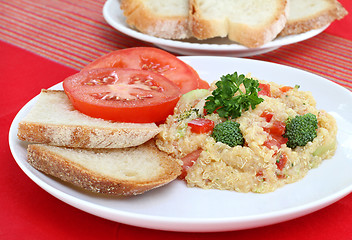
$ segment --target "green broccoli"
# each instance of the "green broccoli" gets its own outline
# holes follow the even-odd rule
[[[214,127],[213,131],[212,136],[216,141],[217,142],[221,142],[228,145],[228,146],[233,147],[239,145],[243,146],[244,142],[244,139],[239,127],[240,125],[239,123],[232,121],[228,120],[226,121],[218,124]]]
[[[287,146],[291,148],[292,149],[296,148],[298,146],[304,146],[309,142],[313,141],[313,140],[317,135],[316,129],[318,128],[318,123],[317,118],[314,114],[310,113],[308,113],[304,115],[299,115],[293,118],[289,118],[286,122],[286,127],[285,132],[282,137],[288,138]]]

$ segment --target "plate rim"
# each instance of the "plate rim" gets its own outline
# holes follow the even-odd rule
[[[16,162],[29,178],[39,186],[53,196],[70,205],[94,215],[104,218],[113,220],[107,217],[95,214],[91,212],[92,208],[102,210],[105,212],[113,212],[125,218],[120,222],[135,226],[144,227],[160,230],[166,230],[190,232],[208,232],[199,225],[214,223],[219,229],[215,231],[225,231],[229,229],[221,229],[221,225],[225,224],[225,228],[229,224],[235,224],[252,223],[253,220],[266,221],[261,224],[253,226],[247,225],[240,228],[234,228],[234,230],[246,229],[249,228],[263,226],[288,220],[310,213],[325,207],[339,200],[352,192],[352,183],[346,187],[322,199],[310,202],[302,205],[274,211],[246,216],[225,217],[217,218],[209,218],[205,219],[201,218],[172,217],[149,215],[138,213],[127,212],[126,210],[114,209],[94,203],[85,201],[75,196],[70,195],[55,188],[46,182],[42,181],[21,163],[14,148],[14,142],[17,141],[17,124],[22,113],[35,102],[38,95],[36,95],[22,107],[13,120],[10,127],[9,136],[9,144],[11,152]],[[252,62],[260,62],[260,64],[278,65],[284,68],[290,68],[296,71],[300,71],[306,74],[314,75],[326,81],[326,83],[331,84],[347,93],[351,94],[351,92],[342,86],[316,74],[288,66],[259,60],[232,58],[237,61]],[[232,59],[228,57],[210,56],[209,57],[197,56],[178,57],[184,61],[191,61],[198,58],[207,59],[207,58]],[[135,225],[135,218],[142,220],[148,220],[149,223]],[[164,225],[156,228],[149,224],[164,222]],[[52,88],[61,88],[61,82],[51,87]],[[180,226],[169,226],[177,223]],[[208,231],[214,231],[211,227]],[[61,194],[59,197],[57,191]],[[280,217],[279,220],[274,218]],[[194,229],[190,229],[193,225]],[[78,205],[84,205],[84,207]]]

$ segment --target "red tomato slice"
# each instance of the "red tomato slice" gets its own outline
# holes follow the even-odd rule
[[[259,116],[265,118],[266,122],[270,122],[273,117],[273,113],[267,111],[263,111],[263,113]]]
[[[288,86],[284,86],[279,89],[283,92],[286,92],[294,88],[289,86]]]
[[[264,130],[272,135],[276,135],[280,136],[284,134],[285,132],[286,125],[285,123],[280,121],[274,120],[272,124],[269,128],[264,128]]]
[[[269,148],[270,149],[272,149],[273,146],[278,146],[276,147],[281,148],[282,143],[283,144],[286,144],[288,140],[289,139],[282,137],[284,136],[276,135],[271,135],[271,137],[270,137],[265,141],[263,145]]]
[[[175,56],[165,51],[156,48],[148,47],[137,47],[135,48],[129,48],[111,52],[97,59],[85,67],[84,70],[96,68],[129,68],[134,69],[147,70],[161,74],[176,84],[181,90],[183,94],[198,88],[200,79],[195,70]]]
[[[271,97],[270,84],[264,84],[260,83],[259,86],[260,90],[261,89],[258,93],[258,95],[265,95],[269,97]]]
[[[194,72],[192,73],[197,76],[198,80],[198,88],[201,89],[209,89],[210,87],[209,83],[206,81],[201,79],[198,74],[192,67],[188,65],[190,69]]]
[[[189,122],[188,125],[191,128],[191,132],[199,134],[203,133],[207,133],[212,131],[214,127],[214,121],[213,121],[209,119],[201,118],[196,118],[198,119],[194,119]]]
[[[158,122],[164,120],[168,115],[172,114],[175,106],[181,95],[180,89],[171,81],[159,74],[156,74],[149,71],[128,69],[105,68],[103,69],[94,69],[80,72],[64,80],[63,87],[74,107],[81,112],[92,117],[122,122],[133,122],[137,123]]]
[[[277,156],[278,158],[276,162],[277,168],[282,171],[286,164],[288,160],[287,155],[284,153],[279,153],[279,156]]]
[[[182,172],[179,177],[180,179],[184,179],[186,177],[188,169],[194,165],[194,164],[198,159],[202,151],[202,149],[198,149],[190,153],[184,157],[182,159],[183,163],[183,167]]]
[[[199,79],[199,81],[198,88],[201,89],[209,89],[210,87],[209,83],[201,79]]]

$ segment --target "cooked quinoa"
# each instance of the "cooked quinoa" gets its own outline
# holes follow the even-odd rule
[[[192,120],[198,118],[205,118],[214,121],[215,125],[226,120],[215,113],[204,116],[204,107],[206,96],[197,97],[185,103],[181,101],[176,107],[174,115],[168,117],[165,123],[160,126],[161,130],[156,142],[159,149],[168,153],[177,158],[181,159],[198,149],[202,149],[200,156],[188,170],[185,179],[189,187],[198,187],[206,189],[232,190],[240,192],[251,192],[262,193],[271,192],[286,184],[295,182],[303,178],[309,170],[320,165],[322,160],[330,158],[334,155],[337,145],[336,141],[337,127],[335,119],[325,111],[316,109],[316,102],[310,92],[300,91],[297,87],[284,92],[280,88],[284,86],[272,82],[258,81],[270,85],[271,97],[260,96],[265,100],[253,109],[243,112],[241,116],[234,120],[240,124],[240,129],[245,141],[243,146],[230,147],[220,142],[216,142],[210,133],[192,133],[188,124]],[[270,135],[265,129],[270,128],[274,121],[286,122],[289,117],[306,114],[311,113],[317,116],[318,124],[317,137],[305,146],[292,149],[283,144],[279,147],[275,146],[269,147],[264,144]],[[277,163],[278,157],[285,155],[287,160],[281,170]],[[263,112],[270,112],[273,116],[269,122],[262,116]],[[216,86],[212,84],[209,94]]]

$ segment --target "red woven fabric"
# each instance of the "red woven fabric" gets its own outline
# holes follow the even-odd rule
[[[0,5],[0,32],[2,40],[16,45],[47,58],[78,70],[94,59],[110,51],[123,48],[137,46],[150,46],[150,44],[131,38],[115,30],[105,22],[101,11],[106,0],[84,0],[80,1],[44,0],[7,0]],[[313,72],[338,83],[352,90],[352,77],[346,69],[352,69],[352,64],[349,57],[352,53],[352,39],[351,34],[352,6],[350,0],[344,0],[340,1],[351,14],[339,21],[335,21],[325,32],[309,40],[282,47],[275,51],[252,58],[288,65]],[[298,48],[300,54],[296,53]]]

